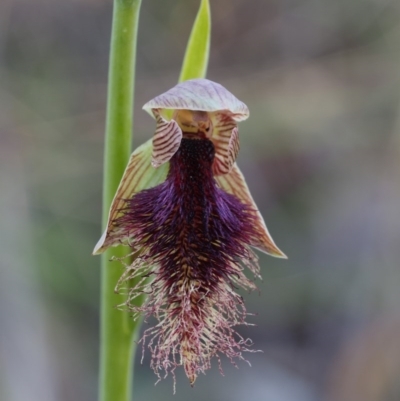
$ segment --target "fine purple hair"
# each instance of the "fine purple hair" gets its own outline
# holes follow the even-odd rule
[[[126,305],[136,314],[156,317],[159,323],[145,331],[142,341],[147,342],[152,354],[151,366],[160,378],[160,370],[173,373],[176,367],[182,364],[192,385],[198,374],[210,368],[211,358],[224,354],[233,362],[234,357],[242,359],[242,351],[249,351],[250,342],[237,334],[233,327],[238,324],[245,324],[246,311],[241,297],[233,290],[239,286],[248,289],[255,289],[254,283],[244,275],[243,270],[246,265],[254,275],[259,278],[259,269],[256,257],[249,247],[257,236],[256,227],[256,211],[236,197],[219,188],[213,176],[212,166],[215,155],[214,143],[206,139],[189,139],[184,136],[178,150],[171,159],[169,172],[165,182],[153,188],[141,191],[126,201],[121,216],[112,222],[134,238],[131,245],[137,256],[134,262],[129,266],[117,288],[127,290],[129,295]],[[143,306],[135,306],[133,300],[142,293],[149,295]],[[133,277],[137,284],[130,288],[128,283]]]

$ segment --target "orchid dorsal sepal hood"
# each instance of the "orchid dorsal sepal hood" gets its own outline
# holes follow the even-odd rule
[[[209,368],[211,358],[222,353],[232,360],[238,358],[243,359],[242,352],[248,350],[248,342],[238,336],[233,326],[245,323],[246,313],[242,298],[233,291],[236,286],[254,290],[255,285],[243,272],[246,266],[256,278],[260,276],[257,258],[251,247],[280,258],[286,257],[274,243],[254,202],[242,174],[235,163],[239,148],[239,132],[237,123],[246,119],[249,114],[247,106],[219,84],[205,79],[196,79],[183,82],[145,104],[144,108],[152,113],[157,121],[154,137],[133,152],[111,206],[106,230],[95,247],[94,254],[99,254],[112,246],[120,245],[130,246],[137,257],[127,269],[117,289],[127,294],[126,306],[136,315],[154,316],[159,320],[157,325],[145,331],[142,341],[147,341],[152,353],[151,367],[160,376],[160,370],[173,373],[177,366],[183,366],[192,385],[199,374]],[[132,300],[142,293],[149,294],[143,306],[137,306]],[[127,284],[132,278],[139,283],[132,288]]]
[[[193,136],[199,135],[212,141],[215,148],[215,159],[213,165],[213,170],[215,175],[225,174],[230,172],[236,159],[239,149],[239,140],[237,123],[248,119],[249,113],[247,106],[221,85],[206,79],[194,79],[180,83],[168,91],[156,97],[144,105],[143,109],[154,114],[157,122],[156,132],[153,139],[153,165],[156,167],[168,161],[176,151],[182,137],[182,131]],[[166,110],[173,110],[173,116],[169,122],[162,118]]]

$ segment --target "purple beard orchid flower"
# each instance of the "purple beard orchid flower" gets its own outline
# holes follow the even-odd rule
[[[286,257],[275,245],[251,196],[243,176],[235,163],[239,148],[238,123],[249,116],[248,107],[220,85],[206,79],[195,79],[181,83],[147,103],[143,108],[154,115],[157,125],[153,139],[136,149],[132,155],[111,206],[107,228],[93,251],[98,255],[109,247],[122,244],[131,247],[134,258],[117,285],[117,291],[124,290],[127,295],[126,307],[135,315],[154,316],[158,323],[145,331],[141,341],[146,342],[151,351],[151,366],[160,379],[160,371],[174,373],[176,367],[182,365],[192,386],[198,374],[210,368],[211,358],[224,354],[232,361],[236,358],[243,359],[242,352],[249,351],[249,343],[235,331],[234,326],[245,323],[246,311],[241,297],[235,292],[235,288],[255,289],[255,285],[243,272],[246,266],[255,277],[260,277],[257,259],[251,247],[280,258]],[[139,307],[132,301],[142,294],[148,294],[144,304]],[[131,279],[136,279],[134,287],[130,287]]]

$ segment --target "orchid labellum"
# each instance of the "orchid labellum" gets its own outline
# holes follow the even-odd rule
[[[142,340],[148,344],[152,355],[151,365],[156,374],[172,372],[182,364],[192,386],[198,374],[210,368],[211,359],[224,354],[232,361],[236,358],[242,358],[242,352],[248,350],[249,343],[235,331],[234,326],[245,323],[246,312],[242,299],[235,291],[236,286],[252,290],[256,286],[243,272],[246,266],[255,277],[259,277],[259,267],[252,247],[276,257],[285,257],[273,241],[251,196],[243,176],[235,163],[239,148],[238,122],[248,119],[248,107],[220,85],[206,79],[195,79],[181,83],[145,104],[143,108],[154,115],[157,125],[153,139],[134,150],[111,206],[107,228],[95,248],[93,254],[99,254],[109,247],[122,244],[131,247],[134,257],[117,286],[117,290],[125,289],[128,296],[125,304],[134,315],[155,316],[157,324],[145,331]],[[142,294],[148,294],[142,306],[135,306],[133,300]],[[134,287],[130,287],[131,279],[136,279]]]

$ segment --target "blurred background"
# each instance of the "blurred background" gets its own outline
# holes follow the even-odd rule
[[[213,21],[212,44],[208,77],[224,85],[250,107],[251,119],[241,124],[241,150],[239,161],[253,195],[277,244],[290,256],[288,261],[260,256],[264,281],[259,284],[260,293],[244,294],[254,327],[243,327],[238,330],[255,341],[255,348],[264,352],[247,355],[252,367],[240,362],[238,370],[223,360],[224,378],[215,369],[200,377],[192,390],[180,371],[174,397],[170,378],[154,387],[155,378],[146,361],[136,361],[135,401],[161,400],[224,401],[398,401],[400,397],[400,217],[399,213],[400,193],[400,2],[393,0],[211,0]],[[102,165],[108,58],[112,5],[107,0],[1,0],[0,7],[0,399],[4,401],[47,401],[96,400],[99,336],[99,257],[90,256],[100,232]],[[134,147],[153,135],[154,121],[140,108],[145,102],[176,84],[187,39],[200,1],[194,0],[143,0],[139,34]]]

